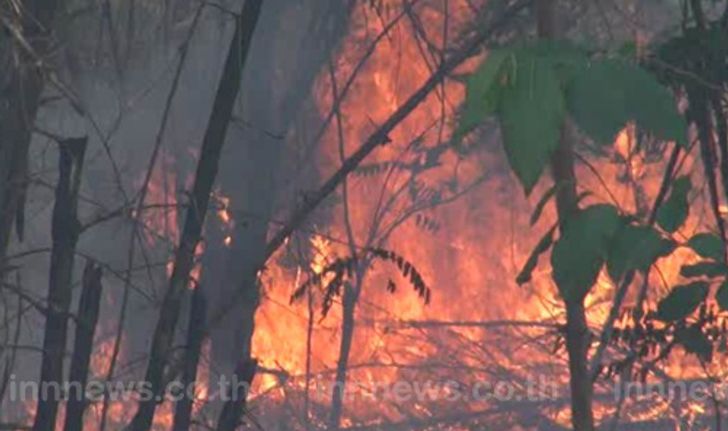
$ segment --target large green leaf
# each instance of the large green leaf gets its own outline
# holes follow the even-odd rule
[[[503,90],[501,95],[500,116],[505,149],[510,165],[528,194],[539,179],[552,153],[558,147],[565,114],[565,101],[559,80],[550,62],[546,59],[536,55],[529,55],[527,50],[517,52],[515,57],[516,65],[509,83]]]
[[[582,129],[597,142],[603,144],[611,144],[619,131],[630,121],[636,121],[639,126],[662,139],[685,143],[686,129],[685,121],[679,113],[674,99],[668,90],[660,84],[650,73],[639,67],[618,59],[604,59],[592,63],[590,67],[581,69],[567,88],[567,99],[569,111]]]
[[[657,138],[668,141],[675,141],[687,149],[687,125],[684,118],[677,109],[677,102],[668,88],[660,84],[656,77],[642,68],[626,63],[618,62],[623,70],[625,90],[627,95],[628,111],[641,129],[648,131]]]
[[[669,197],[658,210],[657,215],[657,221],[658,225],[668,232],[672,233],[678,230],[683,224],[687,218],[689,210],[688,195],[691,188],[691,182],[689,176],[684,176],[675,180],[672,186],[672,190]]]
[[[616,135],[631,118],[625,108],[627,104],[625,92],[620,90],[614,82],[613,72],[607,63],[599,62],[586,69],[582,73],[578,74],[567,88],[567,100],[569,112],[582,130],[598,143],[605,145],[612,144]]]
[[[720,309],[724,311],[728,310],[728,281],[724,281],[720,286],[716,292],[716,301]]]
[[[699,281],[684,285],[675,287],[668,295],[659,302],[656,317],[660,320],[667,322],[671,322],[683,319],[693,313],[696,309],[705,299],[709,290],[709,286],[707,282]]]
[[[675,334],[675,340],[685,348],[686,352],[695,354],[704,361],[709,362],[712,360],[713,346],[705,334],[701,330],[696,324],[688,327],[678,329]]]
[[[716,235],[708,233],[698,233],[689,240],[687,245],[695,251],[700,257],[709,258],[718,261],[722,261],[724,254],[724,242]]]
[[[555,244],[552,253],[551,259],[553,271],[552,276],[558,287],[561,295],[567,302],[576,301],[581,301],[594,284],[607,256],[610,243],[617,230],[622,222],[615,208],[610,205],[594,205],[578,212],[565,223],[561,236]]]
[[[694,264],[681,266],[680,275],[687,278],[702,277],[714,278],[728,275],[727,267],[724,263],[711,261],[705,261]]]
[[[669,255],[675,249],[675,243],[662,237],[658,231],[651,227],[645,226],[638,226],[627,224],[620,229],[610,247],[607,268],[610,276],[615,282],[619,282],[626,272],[633,270],[645,271],[660,257]]]
[[[466,134],[470,132],[484,121],[487,116],[491,115],[498,109],[506,60],[512,55],[510,50],[504,49],[496,49],[491,51],[481,66],[468,79],[466,89],[466,98],[461,116],[458,123],[458,127],[453,137],[453,142],[459,143]]]
[[[570,81],[574,76],[588,66],[589,63],[586,51],[580,47],[564,40],[539,40],[534,43],[530,43],[520,49],[528,55],[534,55],[539,57],[548,61],[557,73],[562,82]]]

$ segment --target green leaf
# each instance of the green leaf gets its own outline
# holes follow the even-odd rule
[[[686,129],[685,121],[678,111],[673,95],[648,72],[641,68],[619,59],[604,59],[593,63],[576,75],[567,88],[567,101],[570,112],[582,130],[599,143],[605,145],[612,144],[617,133],[630,121],[636,121],[639,126],[663,140],[673,140],[685,145]]]
[[[553,236],[557,227],[554,226],[544,235],[531,253],[527,261],[521,271],[517,276],[516,281],[519,286],[529,282],[532,278],[532,273],[538,263],[539,257],[549,249],[553,243]]]
[[[554,246],[551,258],[553,270],[552,276],[558,287],[561,295],[565,301],[581,301],[594,284],[607,256],[610,242],[622,222],[615,207],[608,205],[594,205],[580,211],[566,221],[561,236]]]
[[[580,72],[589,65],[589,61],[586,51],[582,48],[564,40],[540,40],[521,49],[530,55],[535,55],[547,60],[557,73],[562,82],[572,79],[575,74]]]
[[[510,165],[528,195],[539,179],[554,150],[558,147],[565,115],[565,101],[558,77],[548,60],[535,55],[526,55],[527,51],[519,51],[515,58],[516,66],[510,83],[502,91],[499,111],[505,149]]]
[[[656,317],[660,320],[667,322],[671,322],[683,319],[693,313],[697,308],[705,299],[709,290],[709,286],[707,282],[699,281],[685,285],[677,286],[664,298],[659,302]]]
[[[689,240],[687,245],[692,249],[700,256],[704,258],[709,258],[718,261],[722,261],[724,254],[724,245],[722,240],[716,235],[708,233],[698,233]]]
[[[610,248],[607,266],[610,277],[617,283],[627,271],[635,270],[646,271],[658,258],[669,255],[675,249],[675,243],[671,240],[663,238],[658,231],[651,227],[625,224],[618,232]]]
[[[636,122],[638,127],[649,132],[655,137],[664,141],[673,141],[686,149],[688,148],[687,133],[687,123],[678,110],[675,98],[671,92],[664,86],[660,84],[656,77],[640,67],[628,66],[634,73],[634,79],[626,82],[627,103],[631,110],[631,116]]]
[[[722,283],[718,289],[716,293],[716,301],[720,309],[724,311],[728,310],[728,280]]]
[[[627,104],[626,94],[618,87],[622,85],[615,82],[614,71],[612,70],[611,63],[598,62],[577,75],[568,87],[566,94],[569,111],[580,128],[599,144],[610,145],[614,142],[615,137],[631,118],[625,108]]]
[[[510,50],[500,49],[491,50],[483,64],[468,79],[466,89],[466,98],[457,129],[453,136],[453,142],[457,144],[466,135],[482,123],[487,117],[495,112],[499,105],[502,85],[501,81],[504,75],[504,64],[511,54]]]
[[[688,198],[688,194],[691,188],[691,182],[689,176],[684,176],[675,180],[673,184],[671,193],[669,197],[658,210],[656,220],[659,226],[668,232],[672,233],[678,230],[684,223],[687,218],[689,210]]]
[[[706,277],[713,278],[721,276],[725,276],[728,268],[725,264],[718,262],[705,261],[694,264],[681,266],[680,275],[687,278],[700,277]]]
[[[705,334],[701,330],[699,326],[693,325],[692,326],[678,329],[675,334],[676,341],[682,345],[688,353],[696,354],[701,359],[706,362],[711,362],[713,351],[713,346]]]

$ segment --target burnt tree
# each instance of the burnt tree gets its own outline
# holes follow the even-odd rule
[[[82,282],[82,291],[79,301],[73,354],[70,368],[69,379],[72,384],[66,408],[65,430],[83,430],[83,421],[84,411],[87,406],[85,389],[87,382],[95,332],[99,316],[102,287],[101,281],[102,271],[100,267],[93,262],[89,260],[85,266]]]
[[[241,77],[262,4],[262,0],[246,0],[242,11],[238,18],[222,75],[218,87],[208,125],[204,136],[191,196],[191,202],[186,212],[184,225],[174,261],[172,273],[163,300],[159,318],[155,328],[150,351],[145,380],[150,387],[152,396],[140,401],[138,410],[129,428],[134,431],[145,431],[150,429],[156,408],[164,389],[164,374],[173,343],[175,330],[179,319],[181,305],[194,264],[195,251],[200,240],[213,186],[217,176],[219,162],[228,127],[240,87]]]
[[[41,394],[44,387],[56,389],[52,395],[41,397],[38,401],[38,407],[33,427],[33,431],[46,431],[54,429],[61,395],[60,388],[64,380],[63,366],[67,341],[67,328],[72,296],[72,279],[76,248],[80,231],[80,226],[77,216],[77,211],[83,161],[87,142],[86,137],[59,141],[60,158],[59,163],[59,177],[56,189],[51,229],[52,245],[48,292],[40,378]]]
[[[57,0],[25,0],[17,2],[22,8],[11,8],[12,2],[4,2],[0,7],[0,66],[2,70],[0,77],[0,268],[5,258],[13,228],[17,227],[18,236],[22,239],[24,226],[24,212],[25,192],[27,185],[28,154],[34,123],[45,81],[44,77],[48,64],[51,47],[52,26],[56,12],[61,2]]]

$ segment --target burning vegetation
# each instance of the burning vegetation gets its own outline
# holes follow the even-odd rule
[[[728,133],[725,92],[728,48],[728,6],[725,1],[417,0],[315,0],[143,1],[11,0],[0,5],[0,261],[0,429],[136,431],[205,429],[466,430],[722,429],[726,407],[728,280],[726,217],[728,213]]]

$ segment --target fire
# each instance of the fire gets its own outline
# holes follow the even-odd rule
[[[506,169],[502,150],[489,139],[471,143],[480,149],[465,159],[446,147],[458,109],[464,98],[464,86],[456,80],[448,80],[389,135],[391,142],[377,150],[364,162],[370,170],[352,175],[346,183],[347,214],[342,204],[333,209],[328,224],[316,228],[317,233],[293,238],[275,255],[261,276],[264,297],[256,318],[253,353],[262,366],[252,391],[254,403],[301,410],[304,397],[320,407],[331,405],[331,386],[339,358],[344,314],[339,300],[325,319],[321,319],[321,292],[314,288],[305,299],[290,305],[291,293],[310,276],[321,273],[331,260],[368,247],[389,247],[415,264],[433,290],[433,302],[426,306],[397,273],[375,262],[365,266],[356,312],[352,347],[348,357],[347,383],[368,395],[345,401],[342,426],[404,420],[410,415],[427,417],[455,407],[441,399],[383,403],[372,388],[408,381],[453,379],[467,383],[506,379],[524,387],[531,375],[549,373],[561,387],[567,387],[566,370],[554,356],[557,327],[565,314],[546,264],[539,266],[529,284],[519,288],[514,280],[540,237],[557,221],[550,205],[533,228],[528,218],[549,184],[545,179],[527,199]],[[467,0],[451,0],[446,13],[429,5],[416,8],[423,27],[403,17],[379,43],[360,71],[356,69],[363,46],[370,45],[393,17],[368,7],[355,7],[348,35],[334,60],[334,86],[329,73],[322,71],[314,89],[315,105],[325,119],[349,75],[358,74],[340,108],[340,117],[330,123],[316,160],[323,177],[340,167],[342,155],[350,154],[428,78],[440,59],[435,49],[453,44],[444,38],[463,30],[473,16]],[[630,213],[643,212],[659,190],[666,154],[650,154],[636,144],[635,125],[627,125],[603,158],[590,158],[578,166],[581,189],[593,192],[583,203],[609,202]],[[166,154],[153,174],[149,189],[150,208],[143,217],[148,245],[178,243],[180,220],[176,175]],[[607,317],[616,286],[604,273],[587,299],[590,325],[598,329]],[[651,286],[672,286],[680,281],[680,264],[696,257],[684,248],[659,261],[649,280]],[[235,222],[231,200],[217,189],[212,197],[212,210],[223,230],[222,244],[199,244],[197,256],[208,246],[230,246]],[[671,358],[666,370],[672,377],[689,378],[703,375],[693,357]],[[630,411],[630,420],[644,420],[662,416],[671,406],[653,399],[648,409]],[[112,403],[109,416],[114,423],[123,423],[130,418],[131,404]],[[687,227],[675,237],[681,241],[705,225],[705,214],[692,214]],[[158,411],[154,424],[166,430],[171,426],[173,405],[165,402]],[[108,368],[109,346],[103,343],[92,369],[100,375]],[[554,422],[568,427],[570,414],[565,406],[555,406],[548,411]],[[491,405],[480,399],[457,405],[459,414]],[[205,385],[199,387],[195,412],[199,412],[210,392]],[[683,172],[692,172],[697,161],[690,154],[681,162]],[[197,382],[207,382],[211,369],[201,363]],[[281,262],[300,250],[295,268]],[[311,406],[303,415],[307,420],[321,421]],[[609,417],[611,410],[597,405],[597,417]],[[701,414],[705,406],[690,404],[690,414]],[[399,286],[393,294],[386,291],[390,278]],[[199,280],[199,263],[193,271],[193,280]],[[472,71],[473,61],[457,73]],[[427,165],[434,153],[437,163]],[[378,2],[392,7],[399,2]]]
[[[178,192],[177,173],[170,167],[174,166],[174,161],[171,156],[162,151],[159,162],[153,170],[148,187],[146,202],[149,208],[145,210],[142,219],[147,246],[156,246],[161,243],[171,251],[175,245],[179,243],[182,211],[181,204],[177,198]],[[230,206],[230,199],[217,189],[212,195],[211,204],[223,230],[224,235],[223,244],[228,248],[232,242],[231,234],[234,227],[234,222]],[[202,268],[198,261],[205,249],[205,241],[198,243],[195,252],[197,264],[193,268],[189,288],[193,289],[199,281]],[[171,276],[174,264],[174,253],[170,252],[166,267],[167,278]],[[191,186],[193,178],[189,174],[184,183],[187,188]]]
[[[234,221],[231,209],[231,199],[223,194],[221,191],[218,190],[213,193],[213,203],[217,205],[216,215],[222,226],[224,233],[224,237],[223,242],[226,247],[230,247],[232,243],[232,236],[231,234],[235,226],[235,221]]]
[[[335,241],[324,243],[315,235],[311,241],[308,270],[316,273],[325,257],[349,255],[347,232],[350,228],[358,247],[381,245],[389,246],[415,263],[433,288],[433,303],[427,306],[403,284],[393,296],[384,288],[393,274],[379,264],[368,268],[357,308],[353,347],[349,357],[348,382],[352,385],[391,382],[418,377],[452,376],[442,369],[463,369],[452,373],[467,381],[498,378],[486,370],[498,364],[516,381],[544,367],[553,367],[552,347],[554,331],[542,329],[563,321],[563,308],[546,265],[540,265],[529,284],[519,288],[514,280],[541,235],[557,220],[549,205],[537,225],[531,228],[528,217],[548,186],[546,179],[527,199],[508,173],[501,150],[486,142],[477,154],[461,161],[453,151],[444,151],[438,165],[413,179],[405,167],[422,161],[427,150],[442,144],[452,131],[452,121],[465,94],[461,83],[448,80],[389,136],[391,142],[375,151],[365,162],[372,175],[353,175],[348,182],[348,221],[339,205],[330,224],[320,230]],[[439,59],[424,46],[443,46],[443,15],[448,16],[451,35],[468,22],[471,13],[465,1],[451,1],[447,15],[433,6],[418,8],[426,35],[415,35],[406,19],[395,25],[389,36],[381,41],[360,72],[341,106],[341,131],[334,120],[329,127],[318,159],[324,177],[341,165],[340,150],[350,155],[429,75]],[[260,377],[258,395],[275,387],[302,388],[302,380],[312,378],[330,382],[339,357],[342,311],[337,305],[325,319],[312,318],[306,300],[288,306],[290,293],[301,282],[300,269],[295,273],[273,264],[264,275],[265,295],[256,320],[254,355],[262,360],[266,368],[279,370],[291,378],[287,384],[271,374]],[[630,213],[645,213],[659,189],[667,155],[636,145],[635,125],[626,125],[604,157],[578,164],[581,189],[593,192],[582,203],[609,202]],[[359,61],[360,47],[370,44],[387,23],[369,8],[356,8],[349,34],[335,61],[336,88],[341,89]],[[411,207],[403,191],[416,180],[420,192],[430,189],[433,203],[472,184],[472,190],[448,204],[419,212],[447,229],[447,235],[426,229],[412,217],[401,222],[396,218]],[[616,287],[605,273],[587,300],[590,324],[599,329],[606,318]],[[382,414],[395,421],[402,416],[398,409],[377,402],[368,404],[358,398],[350,404],[352,416],[345,415],[345,423],[375,423]],[[680,282],[679,266],[692,256],[688,250],[684,249],[659,261],[649,280],[651,286],[672,286]],[[326,117],[338,96],[332,92],[331,74],[322,72],[314,93],[321,117]],[[702,375],[695,358],[685,357],[667,368],[671,375],[684,377]],[[681,241],[705,225],[705,215],[696,213],[676,239]],[[312,328],[311,376],[306,376],[307,326]],[[694,156],[689,154],[682,162],[682,172],[693,172]],[[556,411],[557,422],[569,425],[568,408]],[[411,404],[412,412],[429,412],[435,405]],[[567,381],[563,373],[551,373],[565,389]],[[611,410],[597,406],[597,416],[609,416]],[[528,340],[540,340],[541,349],[527,346]],[[662,408],[644,414],[652,418],[660,416]],[[387,224],[396,224],[396,228],[387,232]],[[652,301],[665,292],[654,292]],[[458,73],[473,69],[472,63]]]
[[[170,277],[174,263],[173,259],[174,253],[170,252],[180,239],[180,222],[183,209],[177,197],[179,185],[174,160],[169,154],[162,152],[158,164],[153,171],[149,182],[145,206],[142,216],[134,215],[141,224],[145,240],[144,246],[151,248],[160,247],[164,249],[169,258],[166,264],[166,276]],[[110,400],[107,413],[108,429],[114,429],[128,423],[134,415],[138,401],[131,390],[124,389],[124,379],[120,377],[116,383],[120,385],[115,387],[121,391],[122,398]],[[96,343],[90,366],[90,378],[104,382],[112,362],[115,337],[107,337]],[[205,343],[198,368],[196,387],[196,401],[193,407],[193,413],[198,413],[208,398],[209,390],[207,385],[209,378],[209,343]],[[219,221],[225,234],[224,245],[229,245],[234,224],[230,208],[230,199],[217,190],[212,197],[213,210]],[[166,400],[157,410],[154,420],[154,429],[171,429],[174,416],[174,403]],[[89,406],[84,426],[88,429],[97,429],[102,411],[100,402]],[[198,261],[194,267],[191,276],[190,289],[196,288],[202,267],[198,260],[207,245],[202,241],[196,248],[195,255]],[[119,353],[116,359],[116,375],[121,365],[127,364],[126,338],[122,338]],[[28,417],[33,417],[35,405],[27,405]],[[106,332],[112,330],[101,325],[99,332]],[[191,186],[192,177],[188,177],[185,181],[186,186]],[[62,419],[57,422],[60,430],[63,423]]]

